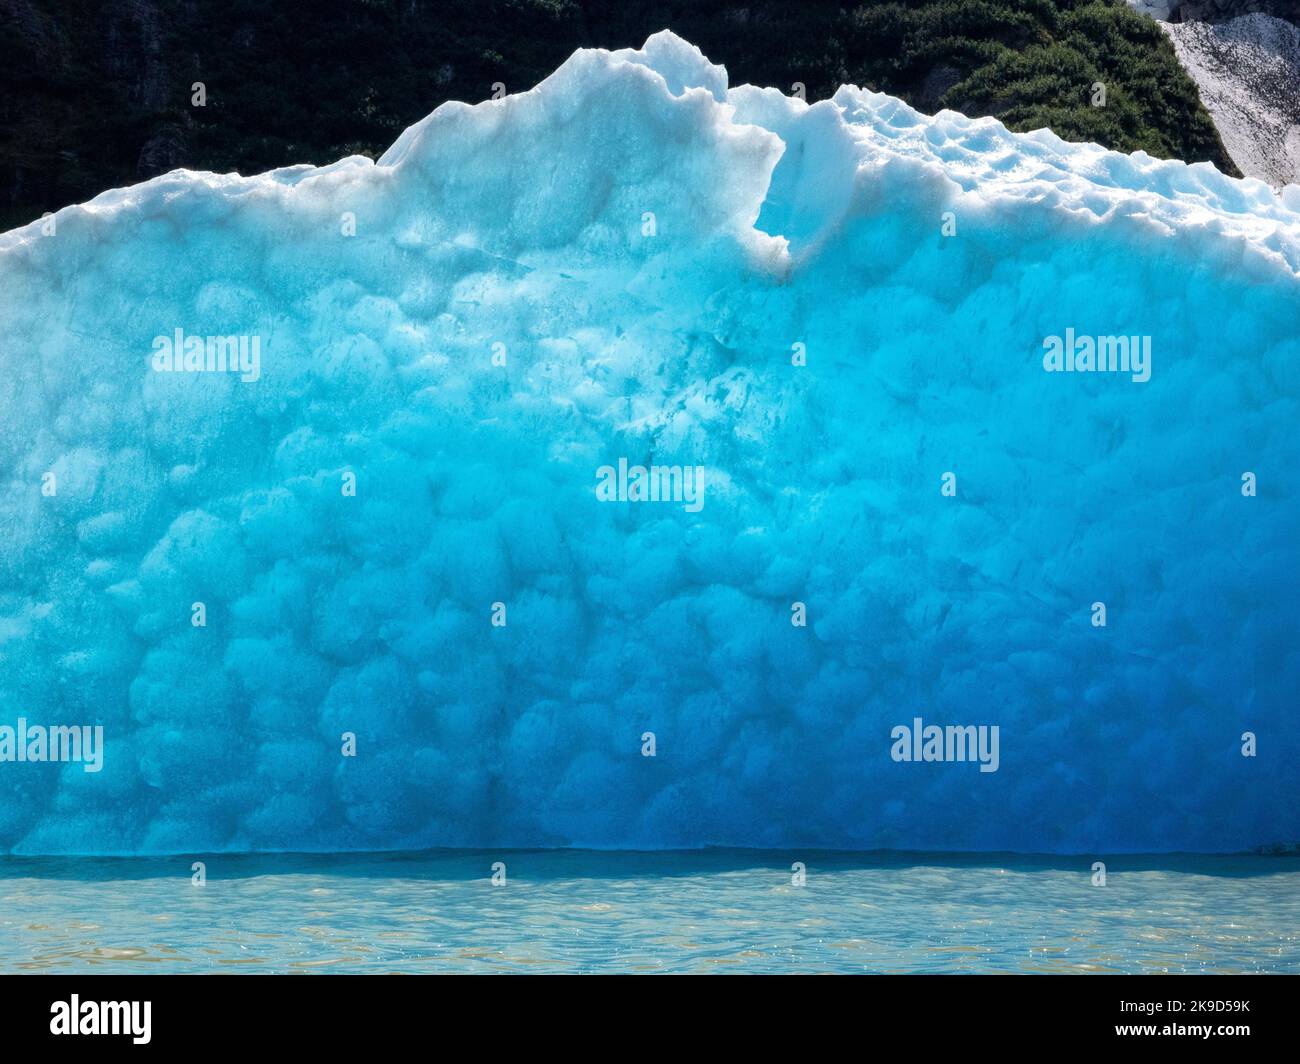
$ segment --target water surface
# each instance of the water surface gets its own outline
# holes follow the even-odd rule
[[[340,855],[218,855],[166,858],[0,858],[0,972],[1044,972],[1300,972],[1300,856],[1111,857],[1105,887],[1092,886],[1091,858],[968,855],[799,853],[713,850],[684,852],[494,851]],[[193,860],[206,863],[206,885],[191,884]],[[492,885],[492,864],[505,863],[505,885]],[[806,865],[806,884],[794,885],[794,862]]]

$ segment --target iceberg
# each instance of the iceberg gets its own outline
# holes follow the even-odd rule
[[[894,98],[849,86],[817,104],[728,79],[689,43],[663,32],[637,50],[581,50],[534,90],[474,105],[447,103],[406,131],[383,156],[246,176],[181,171],[99,196],[0,237],[0,725],[103,729],[100,771],[52,761],[0,761],[0,852],[115,854],[519,846],[884,848],[1078,853],[1235,850],[1300,842],[1299,646],[1300,187],[1226,178],[1210,166],[1115,153],[948,112],[926,117]],[[996,758],[963,749],[993,731]]]

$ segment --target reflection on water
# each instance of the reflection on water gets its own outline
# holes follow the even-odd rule
[[[1300,857],[1111,857],[1106,887],[1091,886],[1090,858],[714,851],[647,854],[576,851],[447,852],[377,855],[207,855],[205,887],[191,885],[191,857],[134,859],[0,857],[0,971],[59,972],[827,972],[1300,972]],[[505,861],[507,884],[491,885],[491,865]],[[806,864],[806,885],[792,885],[793,862]]]

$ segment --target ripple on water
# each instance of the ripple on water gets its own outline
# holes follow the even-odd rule
[[[0,970],[119,971],[656,971],[999,971],[1003,972],[1300,971],[1300,859],[1287,857],[1112,858],[1106,888],[1090,886],[1090,861],[1081,859],[852,854],[807,855],[722,851],[658,854],[592,854],[577,850],[505,854],[512,874],[508,886],[495,888],[485,882],[494,855],[451,853],[301,857],[212,856],[207,887],[191,886],[188,861],[0,858],[0,895],[5,901],[0,937]],[[794,859],[807,865],[806,885],[793,886],[789,870]]]

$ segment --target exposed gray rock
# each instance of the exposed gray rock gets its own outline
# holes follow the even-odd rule
[[[1229,154],[1244,174],[1264,179],[1274,186],[1300,182],[1300,29],[1285,20],[1255,12],[1220,23],[1195,22],[1163,23],[1181,61],[1198,85],[1202,101],[1213,118]]]
[[[1201,21],[1218,22],[1225,21],[1251,13],[1262,13],[1294,22],[1300,22],[1300,0],[1127,0],[1130,7],[1159,21],[1184,22]]]
[[[1181,22],[1204,21],[1218,22],[1230,20],[1247,14],[1260,13],[1295,22],[1300,18],[1300,0],[1175,0],[1171,2],[1157,1],[1149,6],[1162,6],[1170,9],[1167,16],[1153,16]]]

